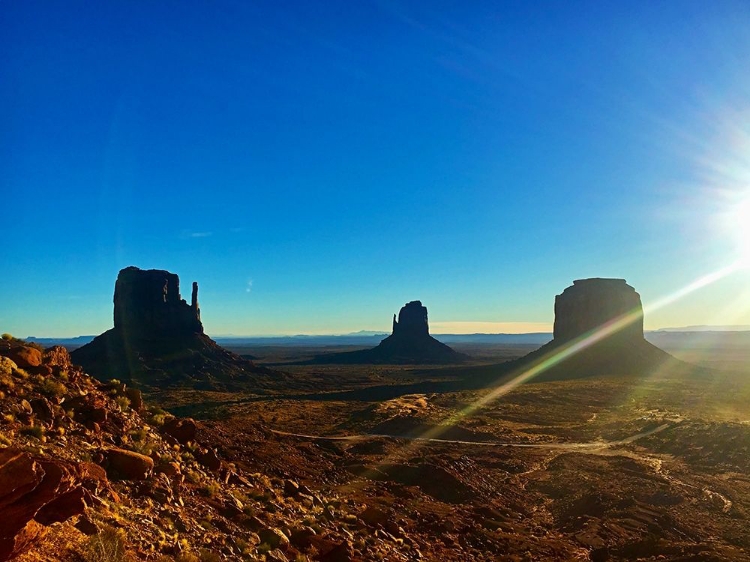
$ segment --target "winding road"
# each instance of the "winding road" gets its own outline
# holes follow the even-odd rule
[[[274,430],[269,430],[276,435],[312,440],[337,441],[358,441],[377,438],[385,438],[436,443],[497,447],[532,448],[567,450],[601,449],[620,446],[632,443],[638,440],[661,432],[672,427],[673,424],[665,423],[651,429],[634,434],[624,439],[612,441],[576,442],[564,443],[516,443],[512,442],[455,440],[414,436],[383,434],[364,434],[340,436],[325,436],[304,434]]]

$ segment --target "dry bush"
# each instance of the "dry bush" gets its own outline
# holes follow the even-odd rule
[[[97,534],[90,537],[84,556],[85,562],[131,562],[132,558],[128,554],[126,548],[126,535],[123,529],[116,529],[110,526],[104,526]]]

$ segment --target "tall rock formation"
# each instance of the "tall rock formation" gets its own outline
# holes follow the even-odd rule
[[[204,334],[198,302],[198,284],[193,282],[190,305],[181,297],[178,275],[162,270],[143,270],[131,266],[120,271],[115,284],[114,299],[114,327],[72,353],[74,361],[80,364],[91,374],[103,380],[114,378],[147,386],[177,385],[219,389],[249,381],[248,376],[275,374],[268,369],[260,368],[249,361],[222,348]]]
[[[622,279],[591,278],[574,281],[572,285],[556,296],[555,305],[554,338],[551,342],[521,359],[513,362],[513,366],[524,368],[536,361],[550,366],[533,380],[551,380],[615,374],[622,375],[647,375],[666,362],[675,366],[681,363],[644,339],[643,328],[644,318],[640,295]],[[567,351],[572,343],[585,342],[588,335],[600,335],[591,339],[584,348],[571,355]]]
[[[459,353],[429,335],[428,315],[426,307],[419,301],[411,301],[401,308],[397,318],[394,314],[392,334],[383,340],[377,347],[366,350],[317,356],[312,362],[319,363],[374,364],[443,364],[460,363],[468,359],[466,355]]]
[[[412,301],[403,306],[398,315],[398,321],[394,313],[392,335],[399,337],[421,337],[429,335],[428,317],[427,308],[422,305],[421,301]]]
[[[628,324],[611,336],[626,341],[643,341],[643,311],[640,295],[623,279],[590,278],[576,281],[555,298],[554,341],[564,342],[589,333],[616,320],[627,318]]]
[[[197,301],[198,285],[194,282],[191,302],[190,306],[180,297],[179,278],[176,274],[161,270],[142,270],[131,266],[120,271],[115,284],[114,300],[114,328],[131,337],[136,335],[144,339],[162,338],[166,336],[172,338],[190,334],[202,334],[203,330]]]

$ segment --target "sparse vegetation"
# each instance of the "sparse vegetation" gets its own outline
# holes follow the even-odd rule
[[[216,496],[221,490],[221,488],[219,484],[215,482],[211,482],[204,486],[200,489],[201,493],[207,497],[211,498]]]
[[[50,378],[45,378],[40,387],[40,392],[45,395],[49,397],[60,397],[64,395],[67,391],[66,386],[62,383]]]
[[[126,545],[126,534],[124,530],[115,528],[110,526],[104,526],[100,531],[89,539],[84,556],[85,562],[129,562],[132,558],[127,554]]]
[[[115,400],[115,401],[120,409],[123,412],[128,410],[130,406],[131,402],[127,397],[123,396],[118,396]]]
[[[35,425],[28,426],[22,427],[19,431],[20,434],[30,436],[43,441],[45,434],[45,429],[43,426]]]

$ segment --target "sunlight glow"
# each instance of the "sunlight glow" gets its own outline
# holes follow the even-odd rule
[[[531,380],[537,376],[596,343],[620,331],[641,318],[640,311],[631,311],[607,322],[591,331],[552,350],[529,367],[506,382],[492,389],[473,403],[448,418],[440,426],[435,426],[418,437],[422,440],[436,439],[449,427],[454,425],[464,418],[474,413],[489,403],[508,393],[522,384]],[[699,278],[682,288],[644,307],[644,313],[660,309],[696,291],[730,275],[742,267],[739,262],[735,263]]]
[[[730,225],[736,239],[738,255],[741,265],[746,268],[750,266],[750,197],[737,205],[731,214]]]

